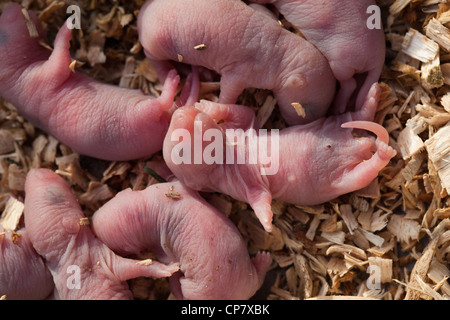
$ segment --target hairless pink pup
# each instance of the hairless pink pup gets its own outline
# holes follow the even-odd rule
[[[47,267],[52,275],[55,286],[54,298],[66,300],[81,299],[131,299],[132,295],[125,280],[139,277],[167,277],[179,270],[179,265],[175,263],[164,264],[154,261],[150,264],[141,261],[123,258],[117,255],[98,239],[93,234],[74,195],[65,181],[60,177],[48,169],[33,169],[28,174],[25,187],[26,196],[25,203],[25,227],[33,246],[39,255],[43,257]]]
[[[357,81],[358,75],[367,75],[357,95],[356,106],[361,106],[371,86],[378,81],[384,64],[385,54],[385,40],[382,25],[372,27],[368,21],[376,4],[375,0],[329,0],[325,1],[311,0],[249,0],[252,2],[262,4],[273,4],[286,19],[300,30],[307,40],[316,46],[327,58],[335,77],[341,85],[334,104],[337,111],[344,112],[351,97],[358,85]]]
[[[217,72],[221,74],[219,102],[225,104],[234,104],[244,89],[249,87],[272,90],[277,100],[283,117],[290,124],[306,123],[325,115],[330,107],[335,91],[336,80],[325,57],[310,43],[283,28],[275,21],[259,11],[253,9],[240,0],[150,0],[141,8],[138,20],[139,38],[147,56],[157,69],[162,80],[172,67],[169,60],[201,66]],[[306,118],[299,116],[291,103],[300,103],[306,111]]]
[[[225,130],[231,128],[254,128],[254,114],[248,107],[233,105],[222,105],[206,101],[200,102],[195,107],[184,107],[177,110],[173,115],[171,124],[164,143],[163,152],[166,163],[175,176],[188,186],[196,190],[221,192],[250,204],[261,223],[268,232],[272,229],[272,219],[271,200],[278,199],[290,203],[304,205],[315,205],[331,200],[339,196],[362,188],[368,185],[388,163],[396,153],[388,144],[389,138],[385,129],[372,121],[374,116],[380,91],[378,84],[374,84],[365,102],[360,110],[317,120],[309,124],[290,127],[280,131],[278,140],[271,140],[275,133],[271,131],[263,136],[259,132],[242,140],[249,131],[242,130],[231,136],[233,140],[227,138]],[[375,133],[378,137],[374,144],[373,137],[355,136],[348,128],[364,129]],[[264,144],[271,152],[269,162],[257,156],[255,161],[251,162],[250,157],[258,154]],[[246,161],[230,161],[223,159],[230,154],[236,157],[239,153],[246,155]],[[217,146],[216,140],[222,136],[224,152],[210,146]],[[278,162],[273,173],[268,171],[274,162]],[[195,138],[204,133],[200,139]],[[194,159],[200,155],[201,159]],[[212,156],[206,160],[205,156]]]
[[[0,95],[15,105],[21,114],[31,122],[54,136],[59,140],[80,153],[108,160],[127,160],[149,156],[161,150],[164,137],[168,128],[170,116],[179,79],[175,71],[168,72],[161,96],[156,98],[144,94],[139,91],[101,83],[79,72],[72,72],[69,66],[72,60],[69,52],[71,31],[65,23],[57,34],[52,53],[39,43],[44,37],[39,21],[32,11],[28,13],[40,33],[36,39],[31,37],[26,25],[26,19],[17,3],[9,3],[0,18]]]
[[[5,295],[7,300],[41,300],[49,297],[53,290],[54,286],[53,279],[42,258],[35,251],[30,241],[28,234],[25,229],[21,229],[16,232],[9,230],[3,230],[0,226],[0,297]]]
[[[262,284],[267,270],[271,263],[271,259],[269,253],[259,253],[251,259],[244,241],[238,230],[225,215],[206,202],[197,192],[187,188],[177,180],[171,182],[155,184],[142,191],[125,190],[119,193],[94,214],[92,224],[96,236],[112,249],[120,253],[127,254],[149,251],[156,255],[159,261],[169,264],[179,263],[181,269],[169,278],[172,294],[178,299],[249,299]]]

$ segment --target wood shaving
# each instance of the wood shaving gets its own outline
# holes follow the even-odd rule
[[[38,38],[39,36],[39,34],[34,23],[31,19],[28,12],[24,7],[22,10],[21,9],[23,15],[25,18],[26,25],[28,29],[30,37],[34,38]]]
[[[207,45],[205,44],[200,44],[195,46],[194,45],[194,49],[199,51],[207,49]]]
[[[450,30],[439,22],[436,18],[432,18],[429,22],[425,28],[425,32],[426,36],[435,41],[445,50],[448,52],[450,51]]]
[[[81,67],[84,63],[82,63],[76,60],[72,60],[72,61],[69,66],[69,69],[73,72],[75,72],[76,69]]]
[[[20,201],[13,197],[10,197],[8,201],[6,202],[6,206],[3,211],[0,217],[0,225],[3,230],[9,230],[16,231],[18,226],[24,210],[24,204]]]
[[[153,260],[151,259],[147,259],[140,261],[136,262],[137,265],[148,266],[152,264],[153,262]]]
[[[446,188],[448,193],[450,190],[450,121],[448,125],[438,130],[431,138],[427,140],[425,144],[428,154],[429,158],[437,172],[444,188]]]
[[[86,226],[90,225],[90,223],[89,218],[85,217],[83,218],[81,218],[79,222],[79,225],[82,226]]]
[[[258,127],[263,128],[266,123],[272,114],[275,109],[277,102],[275,98],[271,95],[268,95],[265,100],[261,107],[258,109],[256,117],[256,122],[258,126]]]
[[[439,49],[439,45],[435,42],[427,37],[416,30],[411,28],[404,38],[402,45],[402,52],[413,58],[425,63],[431,62],[438,55]]]
[[[296,102],[291,104],[294,108],[298,116],[304,118],[306,117],[306,112],[302,105],[300,103]]]
[[[12,232],[11,235],[12,242],[15,244],[19,241],[20,237],[22,237],[22,234],[17,232]]]
[[[176,200],[181,198],[181,194],[176,192],[173,192],[174,188],[174,186],[172,186],[169,188],[169,192],[165,194],[166,197]]]

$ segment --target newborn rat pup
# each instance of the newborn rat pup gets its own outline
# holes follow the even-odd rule
[[[177,180],[152,185],[141,191],[125,190],[119,193],[94,214],[92,222],[94,232],[98,238],[114,251],[124,254],[136,254],[144,251],[149,251],[157,256],[158,260],[164,263],[181,265],[179,270],[169,278],[171,293],[178,299],[250,299],[263,283],[267,271],[272,261],[268,253],[259,253],[251,259],[244,241],[236,226],[222,213],[208,203],[196,192],[186,187]]]
[[[41,300],[46,298],[52,293],[54,286],[52,277],[43,260],[36,252],[32,245],[27,232],[23,228],[15,232],[8,230],[3,230],[0,226],[0,297],[4,296],[9,300]]]
[[[281,27],[277,22],[259,11],[253,9],[240,0],[148,0],[140,11],[138,19],[139,38],[147,56],[156,68],[161,79],[165,78],[171,68],[170,60],[204,67],[221,74],[219,103],[232,105],[245,88],[256,88],[272,90],[277,100],[283,117],[290,125],[310,122],[326,114],[334,96],[336,81],[324,56],[309,42]],[[300,103],[305,110],[306,118],[299,116],[292,103]]]
[[[374,84],[360,111],[322,118],[308,124],[289,127],[280,131],[277,139],[272,140],[275,132],[249,134],[249,129],[254,128],[254,114],[250,115],[247,107],[235,105],[222,105],[206,101],[202,101],[193,107],[184,107],[177,110],[173,115],[169,130],[164,143],[163,152],[165,161],[174,175],[190,188],[196,190],[222,192],[250,204],[266,231],[272,231],[272,219],[271,200],[276,199],[299,205],[316,205],[367,186],[396,153],[388,144],[389,140],[387,131],[379,125],[372,122],[375,112],[380,91],[378,84]],[[367,129],[378,136],[374,144],[373,138],[362,135],[356,136],[348,128]],[[270,150],[269,163],[262,158],[260,149]],[[231,136],[225,131],[231,127],[247,129],[236,131]],[[235,161],[238,154],[244,154],[245,161]],[[268,168],[275,164],[275,171],[267,174]],[[239,113],[235,111],[244,108]]]
[[[76,198],[65,181],[55,173],[47,169],[33,169],[28,173],[25,186],[25,227],[34,248],[38,254],[44,258],[47,267],[52,275],[55,286],[54,298],[66,300],[79,299],[132,299],[132,295],[125,280],[139,277],[167,277],[179,270],[179,266],[176,262],[166,265],[156,261],[147,262],[123,258],[113,253],[107,246],[94,236]]]
[[[69,66],[72,60],[69,52],[71,35],[71,31],[65,23],[57,34],[52,52],[40,44],[44,37],[39,21],[33,12],[28,12],[40,35],[36,38],[31,37],[26,25],[26,19],[18,3],[9,3],[0,18],[0,95],[13,104],[24,117],[38,127],[51,134],[60,141],[82,154],[108,160],[129,160],[149,156],[161,150],[164,137],[167,131],[179,79],[174,70],[168,72],[161,95],[157,98],[145,95],[139,91],[101,83],[79,72],[72,72]]]
[[[370,16],[367,12],[370,6],[376,5],[375,0],[332,0],[328,1],[306,0],[249,0],[259,4],[273,4],[286,19],[301,31],[307,40],[313,44],[325,55],[329,62],[335,78],[339,81],[340,87],[334,105],[335,110],[341,113],[345,111],[352,95],[358,88],[356,106],[361,106],[371,86],[378,81],[384,64],[385,54],[385,40],[382,28],[369,29],[367,22]],[[357,78],[364,78],[363,83],[358,83]]]

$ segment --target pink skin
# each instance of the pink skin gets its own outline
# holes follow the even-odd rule
[[[41,300],[47,298],[52,292],[54,287],[53,280],[50,273],[41,257],[37,254],[32,245],[25,229],[21,229],[16,232],[20,235],[15,243],[12,240],[12,231],[4,231],[0,226],[0,257],[0,296],[6,295],[7,300]]]
[[[272,228],[272,219],[271,200],[276,199],[299,205],[315,205],[331,200],[341,195],[363,188],[369,184],[396,153],[388,144],[388,136],[385,129],[371,121],[374,117],[380,90],[376,83],[370,91],[361,109],[357,111],[319,119],[307,125],[290,127],[279,131],[279,170],[273,175],[261,175],[263,165],[259,162],[255,164],[218,164],[194,163],[193,158],[190,163],[175,164],[172,151],[181,144],[194,148],[195,142],[184,144],[172,136],[176,129],[185,129],[193,140],[194,134],[194,121],[202,121],[203,133],[212,128],[222,130],[236,125],[236,118],[242,119],[238,121],[240,128],[249,128],[254,126],[254,117],[250,116],[248,108],[236,105],[230,106],[204,101],[193,107],[182,107],[174,113],[168,134],[165,139],[163,151],[165,161],[173,174],[189,187],[198,190],[222,192],[242,201],[249,203],[265,229],[270,232]],[[224,148],[245,149],[248,154],[256,154],[257,143],[248,143],[236,145],[227,143]],[[372,131],[378,136],[376,142],[372,137],[352,135],[352,130],[342,128],[354,128]],[[212,142],[204,141],[201,151]]]
[[[44,37],[39,21],[33,13],[29,13],[39,32],[40,38],[31,38],[19,5],[11,2],[5,9],[0,20],[0,95],[15,105],[21,114],[31,122],[54,136],[59,140],[80,153],[108,160],[127,160],[149,156],[161,150],[170,119],[170,112],[179,80],[174,70],[168,73],[161,96],[157,98],[145,95],[139,91],[121,88],[101,83],[79,72],[72,72],[69,68],[71,57],[69,52],[71,32],[65,24],[57,34],[52,52],[38,44]]]
[[[267,270],[271,263],[270,255],[266,253],[258,253],[254,258],[250,259],[245,243],[237,229],[226,216],[210,205],[196,192],[187,188],[177,181],[153,185],[142,191],[123,190],[94,214],[92,223],[95,235],[113,250],[125,254],[134,254],[144,251],[151,251],[161,262],[170,264],[179,263],[181,269],[170,278],[170,288],[176,299],[249,299],[262,284]],[[172,193],[180,195],[177,200],[166,195]]]
[[[165,265],[155,261],[149,266],[137,264],[138,260],[126,259],[116,255],[108,247],[95,237],[88,225],[80,225],[80,219],[85,218],[76,198],[65,181],[50,170],[44,169],[33,169],[28,173],[25,189],[26,194],[25,205],[25,226],[33,246],[39,255],[43,257],[55,283],[54,297],[58,299],[132,299],[132,295],[125,280],[140,277],[168,277],[180,269],[176,263]],[[69,288],[67,284],[72,282],[75,272],[69,267],[78,265],[80,272],[80,289]]]
[[[378,81],[384,64],[385,54],[385,41],[383,29],[368,29],[367,22],[373,12],[367,13],[368,7],[377,3],[373,0],[333,0],[327,1],[307,0],[249,0],[255,3],[264,4],[273,4],[287,20],[299,29],[309,42],[313,44],[325,55],[329,62],[334,75],[341,85],[333,107],[339,112],[344,112],[354,91],[359,89],[356,101],[356,106],[361,106],[371,86]],[[367,74],[363,84],[358,83],[357,74]]]
[[[138,19],[139,38],[147,56],[154,65],[162,79],[172,67],[168,60],[177,61],[180,54],[183,58],[183,63],[205,67],[221,74],[220,103],[233,105],[245,88],[256,88],[272,90],[278,102],[282,115],[289,124],[296,124],[309,122],[326,114],[334,96],[336,82],[326,59],[314,46],[300,37],[284,29],[274,20],[269,18],[258,10],[253,9],[240,0],[148,0],[141,10]],[[306,118],[299,117],[290,103],[301,103],[306,110]],[[194,46],[204,44],[208,47],[203,50],[195,50]]]

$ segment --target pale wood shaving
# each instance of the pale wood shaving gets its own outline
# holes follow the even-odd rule
[[[90,224],[89,218],[87,217],[83,217],[85,218],[81,218],[79,222],[80,226],[86,226]]]
[[[420,228],[420,224],[414,220],[410,220],[400,215],[392,215],[390,218],[388,225],[387,223],[387,228],[393,235],[397,237],[399,241],[407,243],[411,240],[417,240],[419,236]]]
[[[14,231],[17,229],[24,210],[24,203],[13,197],[10,197],[6,204],[6,206],[4,210],[0,217],[0,225],[3,230],[10,230]]]
[[[256,117],[256,122],[258,126],[258,127],[262,128],[265,124],[272,114],[274,110],[277,103],[276,99],[272,96],[268,95],[264,103],[258,110]]]
[[[416,284],[423,282],[423,278],[425,277],[428,272],[431,262],[435,252],[438,240],[439,239],[435,238],[428,244],[422,255],[418,260],[413,269],[411,273],[411,279],[408,287],[405,299],[408,300],[416,300],[420,298],[420,291],[410,288],[413,287],[417,287]]]
[[[385,239],[384,238],[366,230],[362,229],[361,228],[361,232],[363,235],[369,242],[378,247],[381,247],[384,243]]]
[[[34,38],[38,38],[39,36],[39,34],[34,23],[31,19],[29,15],[27,10],[24,7],[22,10],[22,13],[25,19],[26,25],[28,29],[30,37]]]
[[[381,272],[380,279],[381,283],[390,283],[392,280],[392,267],[393,263],[392,259],[386,259],[379,257],[370,257],[368,258],[369,266],[373,267],[374,266],[378,268]]]
[[[424,147],[424,143],[420,136],[414,133],[412,128],[407,126],[400,133],[398,137],[398,141],[397,142],[402,156],[405,160],[409,158],[415,154],[421,151]]]
[[[299,103],[297,102],[295,102],[291,104],[292,106],[295,110],[298,116],[304,118],[306,117],[306,112],[302,105]]]
[[[358,223],[352,211],[352,209],[351,205],[346,204],[339,206],[339,212],[347,227],[351,235],[353,232],[357,227],[358,229]]]
[[[439,88],[443,86],[444,80],[440,66],[440,59],[437,54],[436,57],[429,62],[422,64],[421,71],[422,86],[427,89]]]
[[[438,173],[444,188],[446,188],[448,193],[450,190],[450,124],[440,129],[428,140],[425,143],[428,154],[429,157]]]
[[[446,93],[441,99],[441,104],[448,113],[450,113],[450,93]]]
[[[450,277],[450,272],[447,266],[444,264],[440,262],[435,258],[434,257],[431,263],[427,275],[427,277],[437,285],[435,286],[439,286],[438,289],[442,291],[442,293],[450,297],[450,285],[447,281]]]
[[[437,20],[438,19],[432,18],[429,22],[427,26],[425,28],[425,32],[426,36],[435,41],[444,49],[448,52],[450,51],[450,30],[441,24],[442,23]]]
[[[145,260],[144,260],[136,262],[137,265],[148,266],[152,264],[153,262],[153,260],[151,259],[147,259]]]
[[[194,49],[199,51],[204,50],[206,50],[208,48],[206,44],[198,44],[200,45],[196,45],[195,44]]]
[[[428,38],[417,30],[411,28],[405,36],[402,45],[402,52],[413,58],[425,63],[428,63],[435,59],[439,52],[439,45],[434,41]]]
[[[404,10],[407,5],[412,1],[410,0],[395,0],[395,2],[389,7],[389,11],[391,15],[397,15],[402,11]]]

